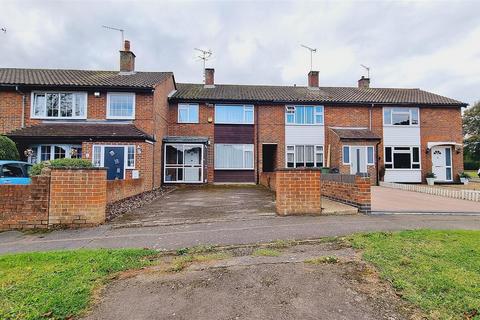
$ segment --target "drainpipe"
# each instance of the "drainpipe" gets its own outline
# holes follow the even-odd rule
[[[379,164],[378,147],[381,142],[381,139],[380,141],[376,143],[375,148],[375,154],[376,160],[375,158],[376,175],[376,184],[378,187],[379,183]]]
[[[369,130],[372,130],[372,112],[374,105],[372,102],[370,109],[369,110]]]
[[[22,111],[21,124],[21,128],[24,128],[25,126],[25,113],[26,97],[25,93],[19,90],[19,86],[17,85],[15,88],[16,92],[22,95]]]
[[[259,181],[259,137],[259,123],[258,118],[259,120],[258,113],[258,108],[256,111],[254,110],[255,119],[254,128],[254,132],[256,140],[256,182],[258,185]]]

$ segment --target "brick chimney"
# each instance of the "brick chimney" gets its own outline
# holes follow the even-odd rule
[[[368,78],[364,78],[366,77],[362,76],[361,79],[358,80],[358,88],[369,88],[370,86],[370,79]]]
[[[214,68],[205,68],[205,87],[214,87],[215,84],[214,79],[214,72],[215,72]]]
[[[319,86],[319,71],[310,71],[308,74],[308,87],[311,88],[318,88]]]
[[[131,51],[130,50],[130,41],[125,39],[124,44],[124,49],[120,51],[120,72],[127,73],[133,73],[135,69],[135,54]]]

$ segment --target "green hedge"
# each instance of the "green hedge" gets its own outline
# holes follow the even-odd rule
[[[19,160],[19,153],[17,149],[16,145],[12,140],[5,136],[0,136],[0,160]]]
[[[43,168],[47,167],[54,168],[89,168],[93,167],[91,161],[83,159],[74,159],[64,158],[62,159],[57,159],[49,161],[44,161],[34,165],[32,168],[31,173],[32,176],[40,175]]]
[[[467,170],[478,170],[480,167],[480,161],[464,161],[464,169]]]

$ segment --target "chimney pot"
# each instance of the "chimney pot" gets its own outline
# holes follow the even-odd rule
[[[358,88],[369,88],[370,86],[370,79],[368,78],[364,78],[366,77],[362,76],[361,79],[358,80]]]
[[[319,71],[310,71],[308,74],[308,87],[311,88],[318,88],[319,86]]]
[[[130,73],[134,72],[135,68],[135,55],[130,49],[130,41],[125,39],[124,44],[124,49],[120,51],[120,72],[126,73]]]
[[[205,86],[213,87],[215,85],[214,78],[214,72],[215,72],[214,68],[206,68],[205,71]]]

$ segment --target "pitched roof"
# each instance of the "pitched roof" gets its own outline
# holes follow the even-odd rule
[[[28,138],[29,140],[34,139],[38,140],[52,138],[64,138],[70,140],[87,140],[98,141],[103,140],[107,141],[132,140],[138,141],[143,140],[147,140],[156,141],[151,136],[139,129],[134,125],[129,123],[125,124],[83,123],[78,123],[73,122],[69,123],[42,123],[37,125],[15,130],[7,134],[10,138],[17,139]]]
[[[342,140],[381,140],[381,137],[371,131],[367,129],[349,128],[329,128]]]
[[[295,103],[360,103],[368,104],[372,103],[387,104],[418,104],[433,105],[456,106],[467,106],[463,102],[418,89],[390,88],[368,88],[346,87],[322,87],[313,89],[308,87],[294,86],[241,85],[224,85],[220,84],[213,87],[205,88],[203,84],[189,84],[177,83],[177,90],[171,97],[172,100],[181,101],[181,100],[200,101],[210,100],[215,101],[228,101],[232,102],[239,101],[262,102]]]
[[[164,81],[174,73],[171,72],[145,72],[125,73],[121,74],[117,71],[72,70],[54,69],[29,69],[7,68],[0,68],[0,85],[20,85],[45,86],[106,87],[149,89]]]

